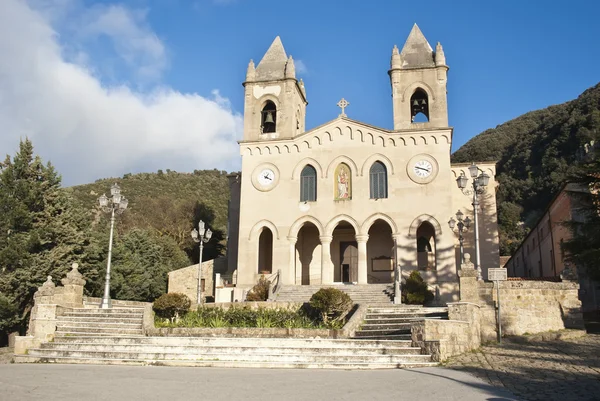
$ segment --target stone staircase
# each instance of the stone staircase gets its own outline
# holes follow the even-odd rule
[[[411,341],[332,339],[225,338],[215,337],[208,338],[180,337],[85,336],[81,335],[73,336],[61,335],[56,337],[54,342],[44,343],[38,348],[30,349],[27,355],[15,355],[15,363],[35,363],[111,364],[213,367],[280,368],[374,369],[436,366],[429,355],[422,355],[420,348],[411,346]]]
[[[111,309],[101,309],[89,306],[84,308],[72,309],[57,317],[57,327],[55,336],[59,339],[65,337],[108,336],[143,336],[143,308],[137,307],[118,306]]]
[[[308,302],[313,294],[322,288],[333,287],[341,290],[348,294],[354,303],[363,304],[391,304],[393,297],[393,284],[369,284],[365,285],[339,284],[331,285],[283,285],[275,296],[274,300],[278,302],[296,302],[301,303]]]
[[[390,306],[369,307],[363,325],[355,333],[354,338],[368,340],[411,340],[411,324],[416,321],[426,318],[441,319],[448,319],[448,311],[446,307],[428,307],[405,305],[388,305]]]

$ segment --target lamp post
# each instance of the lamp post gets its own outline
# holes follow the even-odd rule
[[[111,198],[109,198],[104,194],[98,198],[100,207],[104,212],[111,213],[109,244],[107,266],[104,293],[100,306],[101,309],[108,309],[112,307],[110,295],[110,279],[113,233],[115,218],[115,214],[120,215],[125,211],[128,205],[128,201],[121,193],[120,187],[115,183],[111,188]]]
[[[456,220],[452,216],[448,222],[450,229],[454,231],[454,228],[457,227],[458,229],[460,248],[460,258],[461,264],[464,263],[464,240],[463,231],[470,229],[471,221],[469,217],[464,218],[464,215],[459,209],[456,214]]]
[[[479,240],[478,213],[478,208],[480,204],[478,199],[478,195],[483,193],[489,182],[490,176],[481,170],[480,170],[478,166],[473,163],[468,169],[472,180],[472,190],[466,190],[468,183],[468,179],[463,173],[456,179],[459,189],[466,195],[472,195],[472,205],[474,209],[474,224],[475,246],[475,253],[476,257],[475,262],[475,267],[478,273],[478,280],[482,280],[482,275],[480,259]]]
[[[198,229],[193,229],[191,233],[192,238],[195,242],[199,242],[199,254],[198,277],[197,300],[197,305],[203,304],[201,283],[202,269],[202,264],[203,244],[209,241],[212,236],[212,231],[209,229],[205,229],[205,224],[201,219],[198,224]]]

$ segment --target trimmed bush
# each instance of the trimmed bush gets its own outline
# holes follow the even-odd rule
[[[270,282],[266,278],[263,274],[260,278],[257,284],[251,289],[247,295],[246,300],[249,301],[267,301],[268,299]]]
[[[312,296],[309,302],[310,306],[318,312],[322,321],[326,325],[331,325],[342,321],[350,311],[353,305],[353,302],[349,296],[349,295],[342,291],[334,288],[322,288]]]
[[[154,311],[158,317],[169,319],[172,321],[179,318],[179,316],[186,314],[189,310],[191,305],[191,301],[185,294],[177,293],[167,293],[164,294],[154,301],[153,306]]]
[[[403,283],[401,287],[402,295],[402,302],[406,304],[414,304],[423,305],[433,300],[434,296],[433,292],[429,290],[426,284],[418,271],[414,270],[410,274],[405,283]]]

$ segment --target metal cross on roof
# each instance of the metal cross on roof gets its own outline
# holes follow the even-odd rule
[[[345,109],[350,103],[343,98],[337,103],[337,106],[341,108],[342,112],[341,111],[340,117],[346,117],[345,110]]]

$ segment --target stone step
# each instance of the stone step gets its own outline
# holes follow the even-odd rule
[[[396,306],[390,306],[386,307],[368,307],[368,313],[379,314],[409,313],[447,313],[448,311],[447,307],[424,307],[420,306],[416,307]]]
[[[65,313],[75,313],[88,314],[92,313],[107,314],[118,314],[122,313],[139,314],[143,314],[145,308],[129,307],[122,307],[116,308],[117,307],[109,309],[91,308],[75,308]]]
[[[125,334],[116,332],[84,332],[70,331],[60,332],[56,331],[55,339],[74,338],[121,338],[125,336],[133,338],[139,338],[144,337],[143,331],[140,331],[140,333],[129,333]]]
[[[355,338],[365,337],[369,338],[376,337],[378,338],[383,337],[390,335],[394,336],[403,334],[401,335],[407,334],[406,335],[410,336],[411,334],[410,328],[406,329],[407,328],[390,328],[388,329],[378,329],[360,330],[355,332]]]
[[[39,349],[59,351],[98,352],[126,352],[178,354],[231,354],[235,355],[251,353],[260,354],[283,354],[322,355],[343,355],[347,354],[358,355],[421,355],[421,350],[417,347],[395,347],[377,348],[356,346],[348,347],[296,347],[276,346],[270,347],[264,346],[252,347],[248,346],[244,347],[218,346],[209,345],[205,346],[173,345],[136,344],[126,345],[114,345],[91,343],[54,343],[42,343]]]
[[[138,317],[133,318],[129,317],[127,318],[113,317],[100,317],[78,316],[59,316],[58,319],[59,322],[78,322],[101,323],[121,323],[138,324],[142,324],[144,318]]]
[[[55,343],[61,343],[78,344],[87,343],[115,345],[138,345],[147,344],[165,346],[217,346],[240,347],[256,347],[263,346],[272,347],[276,346],[295,347],[314,347],[328,348],[338,347],[345,348],[349,347],[372,348],[407,347],[411,347],[412,342],[405,338],[404,341],[397,341],[389,339],[370,341],[362,341],[358,342],[354,339],[324,339],[312,338],[308,339],[296,338],[260,338],[238,337],[148,337],[144,336],[140,337],[134,336],[108,337],[101,336],[82,338],[57,335],[55,338]]]
[[[443,319],[447,318],[447,314],[443,313],[422,314],[414,313],[383,314],[377,314],[367,313],[365,319],[370,320],[379,320],[398,319],[406,321],[410,321],[421,320],[425,318],[438,319]]]
[[[111,329],[115,328],[120,329],[139,329],[141,330],[143,326],[141,321],[130,323],[118,321],[114,322],[96,322],[84,320],[67,321],[57,320],[57,329],[70,328],[78,328],[101,329]]]
[[[411,337],[410,333],[405,334],[399,334],[377,335],[368,335],[366,334],[359,337],[355,337],[356,340],[365,341],[379,341],[392,340],[399,341],[403,340],[410,341]]]
[[[263,354],[254,352],[241,354],[213,353],[198,352],[194,354],[168,353],[140,352],[108,351],[78,351],[43,349],[30,349],[28,355],[51,358],[56,357],[68,358],[121,359],[162,360],[209,360],[251,362],[282,362],[305,363],[336,363],[340,362],[355,363],[392,363],[431,362],[431,356],[414,354],[406,355],[366,355],[344,354],[328,355],[312,354],[312,355],[300,353],[288,354],[267,353]]]
[[[43,357],[36,357],[28,355],[15,355],[15,363],[60,363],[83,364],[139,365],[140,366],[152,365],[161,366],[183,366],[206,367],[237,368],[294,368],[317,369],[344,369],[361,370],[407,368],[428,367],[437,366],[438,364],[434,362],[379,363],[345,363],[341,362],[321,363],[301,363],[279,362],[250,362],[228,361],[193,361],[171,360],[141,360],[121,359],[77,358]]]
[[[85,319],[90,318],[100,318],[123,319],[143,319],[143,313],[97,313],[93,312],[91,313],[69,312],[65,312],[64,315],[59,316],[59,318],[64,317]]]
[[[81,327],[72,325],[66,326],[58,326],[56,331],[57,335],[64,333],[73,334],[77,333],[81,334],[88,333],[92,333],[103,334],[101,333],[120,334],[124,335],[131,334],[143,334],[142,328],[131,328],[109,327]]]
[[[421,317],[396,317],[382,318],[378,317],[376,318],[372,318],[367,315],[367,317],[364,321],[364,324],[383,324],[406,323],[410,323],[423,320],[425,317],[419,316]],[[433,317],[427,316],[426,319],[436,319],[441,320],[441,317]]]
[[[360,331],[377,330],[406,330],[410,331],[412,323],[410,322],[403,322],[401,323],[366,323],[361,327]]]

